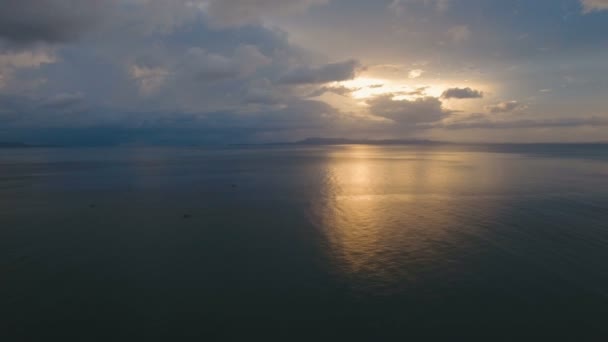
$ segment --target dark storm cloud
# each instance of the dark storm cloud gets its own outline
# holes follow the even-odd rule
[[[263,55],[256,46],[246,45],[241,45],[236,48],[232,56],[227,57],[219,54],[211,53],[200,48],[192,48],[188,50],[178,68],[182,78],[193,78],[202,82],[209,82],[234,78],[254,72],[257,68],[271,63],[271,59]]]
[[[16,44],[26,44],[40,42],[56,43],[74,40],[81,34],[95,24],[108,5],[105,1],[57,0],[0,0],[0,39]]]
[[[476,90],[469,87],[464,88],[451,88],[444,91],[441,97],[447,99],[470,99],[483,98],[484,95],[482,91]]]
[[[280,79],[280,83],[296,85],[309,84],[318,84],[349,80],[353,79],[361,68],[361,65],[359,61],[352,59],[346,61],[328,64],[318,67],[301,67],[291,71],[286,74]]]
[[[280,140],[301,139],[323,130],[329,130],[341,123],[341,114],[329,105],[318,101],[294,99],[280,107],[263,111],[242,113],[231,111],[223,111],[200,113],[167,111],[120,111],[110,108],[84,108],[78,111],[72,111],[72,101],[66,101],[67,106],[54,106],[69,96],[62,96],[58,98],[40,99],[33,99],[22,97],[0,97],[0,106],[7,109],[0,112],[0,136],[7,140],[66,145],[109,145],[138,143],[151,144],[204,144],[245,143],[263,140]]]
[[[432,97],[424,97],[413,100],[397,100],[393,98],[393,94],[389,94],[376,97],[367,101],[367,103],[372,114],[388,119],[400,124],[411,125],[437,122],[454,113],[443,108],[442,103],[438,98]]]

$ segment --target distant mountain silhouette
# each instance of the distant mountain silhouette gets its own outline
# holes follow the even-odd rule
[[[318,138],[309,138],[293,143],[299,145],[345,145],[352,144],[381,145],[426,145],[447,144],[446,142],[442,142],[429,140],[405,139],[372,140],[368,139],[359,139],[337,138]]]
[[[44,147],[53,147],[49,145],[36,145],[28,144],[20,142],[0,142],[0,148],[25,148]]]

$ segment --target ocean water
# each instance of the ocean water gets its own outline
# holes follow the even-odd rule
[[[0,336],[2,341],[119,341],[248,340],[307,341],[462,340],[479,337],[486,341],[541,340],[606,341],[608,334],[608,145],[454,146],[351,146],[295,146],[208,148],[112,148],[0,149]]]

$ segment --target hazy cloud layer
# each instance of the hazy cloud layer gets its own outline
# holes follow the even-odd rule
[[[257,24],[265,17],[275,15],[287,14],[301,12],[314,5],[326,4],[329,0],[210,0],[203,4],[206,11],[211,19],[212,24],[217,27],[221,27],[240,26],[250,24]]]
[[[500,102],[494,105],[487,106],[486,108],[489,112],[494,113],[507,113],[515,111],[524,108],[524,105],[516,101],[503,101],[505,102]]]
[[[608,25],[608,2],[601,0],[544,0],[511,2],[495,0],[407,0],[385,1],[271,0],[133,0],[90,1],[70,0],[0,0],[0,140],[70,144],[139,143],[208,143],[295,140],[312,136],[384,138],[431,137],[448,140],[458,132],[505,140],[524,130],[518,137],[534,141],[536,130],[543,130],[543,136],[560,140],[565,129],[582,128],[586,134],[572,133],[571,140],[608,140],[607,130],[593,128],[606,126],[605,96],[608,53],[605,48]]]
[[[588,13],[589,12],[597,11],[608,10],[608,0],[581,0],[583,7],[584,12]]]

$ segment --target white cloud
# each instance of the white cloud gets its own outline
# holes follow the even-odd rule
[[[158,67],[148,67],[144,66],[134,65],[129,69],[130,74],[138,83],[140,91],[143,95],[149,95],[154,93],[158,91],[164,83],[170,73],[166,68]]]
[[[43,49],[35,49],[33,50],[28,50],[15,52],[9,51],[0,54],[0,88],[6,87],[11,80],[15,71],[18,69],[38,68],[45,64],[55,63],[57,60],[54,54],[50,51]]]
[[[410,79],[414,79],[419,78],[423,75],[424,71],[425,70],[419,69],[414,69],[409,71],[408,76]]]
[[[4,68],[8,67],[13,68],[34,68],[39,67],[44,64],[54,63],[56,60],[56,58],[51,52],[43,50],[26,50],[28,51],[12,52],[6,52],[0,54],[0,68]]]

